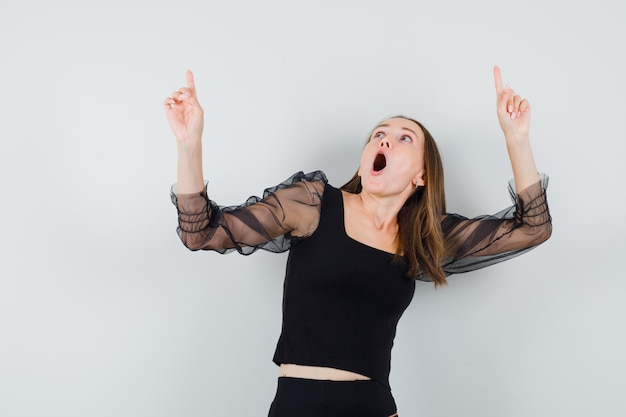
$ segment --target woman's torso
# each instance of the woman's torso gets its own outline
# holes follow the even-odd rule
[[[333,199],[338,210],[333,210],[332,215],[327,212],[322,216],[333,216],[332,227],[326,222],[325,229],[336,229],[332,241],[336,245],[332,251],[334,256],[340,250],[339,246],[347,252],[356,252],[364,258],[363,265],[367,270],[368,264],[373,258],[378,265],[385,264],[385,271],[391,272],[390,276],[382,274],[375,276],[373,280],[399,279],[405,283],[393,284],[391,291],[396,293],[399,305],[398,309],[403,311],[413,295],[414,283],[405,279],[396,264],[392,269],[386,269],[394,258],[395,240],[395,228],[387,228],[386,231],[367,229],[367,219],[362,218],[363,213],[356,209],[353,199],[359,197],[333,189]],[[371,379],[368,375],[335,367],[310,365],[301,365],[284,362],[280,364],[279,376],[313,379],[342,381]],[[386,289],[385,283],[373,284],[371,276],[368,283],[366,278],[363,285],[370,290],[375,286],[374,293],[368,295],[373,310],[379,309],[379,303],[377,291]],[[380,303],[389,303],[389,295],[380,297]],[[389,344],[388,336],[381,335],[381,343]],[[328,188],[324,194],[324,200],[329,199]],[[398,299],[397,294],[399,289],[403,294]],[[355,285],[354,291],[361,291]],[[325,258],[329,262],[334,262]],[[336,348],[341,349],[340,345]]]

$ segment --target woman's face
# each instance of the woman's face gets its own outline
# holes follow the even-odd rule
[[[362,152],[359,172],[363,189],[368,192],[383,195],[389,195],[403,193],[410,195],[417,185],[424,185],[424,134],[421,128],[415,122],[399,117],[395,117],[384,121],[374,129],[369,141]]]

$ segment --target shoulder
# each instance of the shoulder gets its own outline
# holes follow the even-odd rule
[[[265,203],[278,205],[284,211],[298,215],[297,211],[303,206],[316,207],[319,213],[325,194],[331,195],[333,190],[340,194],[339,190],[329,185],[326,175],[321,171],[315,171],[306,173],[299,171],[277,185],[264,190],[262,199]],[[292,211],[295,207],[296,212]]]
[[[311,235],[318,225],[322,206],[327,190],[331,188],[325,175],[322,171],[316,171],[305,174],[301,171],[296,173],[276,186],[265,190],[264,196],[266,201],[272,200],[282,208],[285,218],[286,223],[290,226],[292,235],[301,238]]]
[[[264,193],[264,197],[272,194],[280,190],[292,188],[297,188],[310,189],[311,187],[317,190],[322,190],[328,183],[327,178],[323,171],[318,171],[307,173],[300,171],[295,173],[280,183],[272,187],[265,189]]]

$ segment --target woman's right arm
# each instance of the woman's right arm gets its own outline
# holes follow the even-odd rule
[[[283,252],[289,249],[293,237],[303,238],[311,235],[317,227],[321,211],[321,200],[327,180],[321,170],[306,174],[298,172],[278,185],[264,190],[262,197],[251,196],[243,204],[228,207],[220,206],[208,198],[206,191],[187,194],[177,194],[174,187],[170,196],[178,211],[178,234],[184,245],[193,250],[210,250],[225,253],[235,250],[240,253],[247,255],[259,249],[275,252]]]
[[[197,99],[194,78],[190,69],[186,72],[187,86],[180,89],[167,98],[164,103],[167,118],[176,139],[178,156],[177,175],[177,193],[184,194],[201,192],[204,188],[202,161],[203,110]]]
[[[234,250],[246,255],[260,248],[275,252],[282,252],[289,248],[291,236],[307,237],[318,225],[322,195],[326,181],[322,172],[316,172],[308,174],[298,173],[276,187],[265,190],[262,198],[250,197],[242,206],[220,207],[208,198],[203,177],[202,154],[203,111],[197,99],[193,73],[187,70],[187,86],[180,89],[167,98],[164,103],[168,121],[176,139],[178,152],[177,183],[170,196],[178,211],[178,233],[184,245],[193,250],[213,250],[224,253]]]

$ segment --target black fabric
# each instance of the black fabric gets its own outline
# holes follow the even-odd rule
[[[363,374],[388,387],[391,353],[397,322],[414,295],[415,282],[405,276],[407,268],[404,262],[393,262],[393,255],[355,241],[346,235],[343,220],[343,200],[341,191],[329,185],[324,174],[318,171],[307,174],[299,172],[277,186],[265,190],[263,198],[252,197],[239,206],[223,207],[210,200],[206,191],[177,195],[173,186],[171,197],[178,210],[178,234],[185,245],[193,250],[213,250],[223,254],[234,250],[247,255],[258,249],[280,252],[290,250],[284,286],[283,311],[283,326],[274,357],[274,362],[337,368]],[[456,214],[441,214],[441,224],[447,256],[442,266],[447,275],[475,270],[525,253],[547,239],[551,232],[551,220],[546,197],[548,177],[542,175],[540,181],[518,192],[510,185],[509,189],[514,205],[494,215],[470,219]],[[421,275],[417,279],[429,282],[429,276]]]
[[[281,377],[278,381],[278,385],[276,395],[269,412],[268,417],[389,417],[396,413],[396,404],[389,389],[374,381],[331,381]]]
[[[341,191],[327,184],[324,191],[319,224],[314,233],[305,239],[293,239],[287,265],[283,301],[283,326],[273,360],[277,365],[282,363],[330,367],[359,373],[388,386],[389,380],[391,351],[398,321],[413,297],[416,282],[407,277],[407,265],[403,262],[393,262],[394,255],[365,245],[350,238],[345,232],[343,202]]]
[[[551,218],[548,206],[546,192],[549,179],[546,175],[541,174],[538,182],[520,191],[516,191],[512,179],[509,183],[509,193],[514,205],[492,215],[480,216],[470,219],[458,214],[448,213],[443,216],[441,224],[446,250],[446,258],[442,264],[444,271],[447,275],[472,271],[507,260],[527,252],[548,239],[551,233]],[[429,277],[422,275],[417,278],[429,282]]]
[[[264,190],[263,197],[250,196],[244,204],[229,206],[220,206],[208,198],[206,188],[199,193],[177,194],[175,183],[172,187],[170,194],[173,204],[177,207],[179,224],[177,228],[177,233],[184,244],[191,250],[212,250],[221,253],[228,253],[234,251],[247,255],[261,249],[277,253],[287,251],[290,246],[294,223],[308,225],[308,232],[301,236],[305,236],[314,230],[318,222],[322,191],[327,181],[324,172],[317,171],[306,174],[298,172],[278,185]]]
[[[178,234],[183,243],[191,250],[213,250],[223,254],[234,251],[247,255],[259,249],[282,253],[290,249],[293,238],[310,236],[318,225],[322,200],[327,179],[323,172],[316,171],[306,174],[299,171],[278,185],[265,190],[262,197],[251,196],[245,203],[234,206],[220,206],[208,198],[206,189],[198,193],[176,194],[176,184],[171,189],[171,199],[178,209]],[[509,184],[509,193],[515,204],[493,215],[470,218],[451,213],[442,214],[441,221],[446,250],[446,258],[441,265],[447,275],[472,271],[515,257],[532,249],[547,239],[551,232],[551,218],[548,207],[546,193],[549,178],[542,174],[538,182],[522,190],[515,191],[512,180]],[[424,281],[431,281],[428,276],[421,274],[415,278]],[[297,225],[297,236],[292,233]]]

